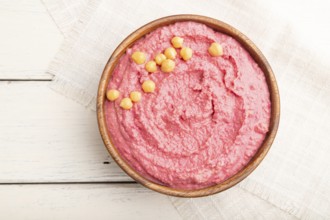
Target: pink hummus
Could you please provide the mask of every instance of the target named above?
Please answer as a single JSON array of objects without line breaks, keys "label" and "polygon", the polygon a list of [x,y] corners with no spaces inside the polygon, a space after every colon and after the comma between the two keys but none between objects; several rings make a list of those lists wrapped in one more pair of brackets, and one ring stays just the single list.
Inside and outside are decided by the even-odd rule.
[{"label": "pink hummus", "polygon": [[[270,97],[264,74],[248,53],[236,40],[231,37],[213,30],[205,25],[193,22],[181,22],[159,28],[138,41],[122,56],[113,73],[107,89],[116,89],[120,91],[120,97],[114,102],[106,102],[105,107],[107,124],[113,143],[125,160],[137,171],[146,178],[163,185],[181,189],[198,189],[217,184],[234,175],[246,165],[262,143],[268,130],[270,117]],[[177,36],[184,38],[184,46],[190,47],[193,51],[193,57],[187,61],[180,59],[179,52],[175,60],[176,66],[172,73],[162,73],[159,67],[157,72],[150,74],[144,69],[144,65],[138,65],[131,60],[131,54],[135,51],[143,51],[147,56],[147,61],[152,59],[166,48],[171,46],[171,38]],[[134,104],[132,110],[124,110],[118,105],[123,97],[129,97],[130,91],[140,91],[143,99],[138,103]],[[219,42],[223,47],[224,55],[220,57],[212,57],[208,52],[208,48],[212,42]],[[154,80],[156,87],[155,93],[144,93],[141,88],[142,82],[148,79]]]}]

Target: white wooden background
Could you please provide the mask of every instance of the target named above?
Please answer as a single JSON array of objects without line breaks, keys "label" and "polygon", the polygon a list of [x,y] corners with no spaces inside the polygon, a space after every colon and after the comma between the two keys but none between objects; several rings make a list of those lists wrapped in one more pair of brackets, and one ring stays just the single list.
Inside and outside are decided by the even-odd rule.
[{"label": "white wooden background", "polygon": [[[48,64],[56,52],[63,38],[56,26],[39,0],[0,0],[0,152],[0,219],[137,219],[180,219],[179,215],[166,196],[150,191],[135,183],[119,169],[109,156],[103,145],[98,132],[95,113],[85,109],[48,88],[48,84],[52,79],[52,75],[45,74]],[[80,141],[80,136],[85,136],[84,141]]]}]

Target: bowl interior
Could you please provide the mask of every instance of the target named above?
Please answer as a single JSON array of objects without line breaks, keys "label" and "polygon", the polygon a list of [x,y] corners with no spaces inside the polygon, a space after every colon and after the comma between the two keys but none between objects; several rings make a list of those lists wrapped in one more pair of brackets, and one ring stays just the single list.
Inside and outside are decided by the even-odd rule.
[{"label": "bowl interior", "polygon": [[[242,180],[247,176],[258,166],[269,150],[274,139],[278,128],[280,115],[280,108],[279,93],[275,77],[269,64],[261,52],[254,44],[254,43],[236,29],[225,23],[211,18],[197,15],[176,15],[165,17],[151,22],[140,28],[127,37],[115,50],[106,65],[100,81],[97,99],[97,115],[100,132],[104,143],[107,149],[113,158],[122,169],[131,177],[145,186],[158,192],[174,196],[187,197],[197,197],[210,195],[227,189],[233,186]],[[217,31],[228,35],[234,38],[249,52],[251,56],[256,62],[264,73],[270,94],[271,106],[271,114],[269,131],[257,152],[243,169],[228,179],[216,185],[201,189],[193,190],[188,190],[176,189],[160,185],[145,178],[138,173],[128,164],[123,160],[115,147],[112,143],[111,136],[108,131],[106,124],[104,108],[106,90],[113,71],[121,56],[125,53],[126,49],[133,45],[135,41],[147,34],[160,27],[175,23],[182,21],[192,21],[204,24]]]}]

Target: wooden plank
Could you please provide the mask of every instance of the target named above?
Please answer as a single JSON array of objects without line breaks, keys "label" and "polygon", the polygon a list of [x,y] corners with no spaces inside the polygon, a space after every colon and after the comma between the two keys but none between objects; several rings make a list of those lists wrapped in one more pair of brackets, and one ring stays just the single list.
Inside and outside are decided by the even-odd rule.
[{"label": "wooden plank", "polygon": [[33,79],[50,80],[54,76],[45,73],[49,63],[52,59],[57,51],[63,39],[63,37],[48,13],[40,0],[20,1],[22,0],[7,0],[1,1],[0,8],[0,25],[1,29],[0,40],[0,79],[15,80],[29,80]]},{"label": "wooden plank", "polygon": [[[96,113],[88,110],[48,88],[48,82],[0,82],[0,199],[0,219],[44,219],[47,212],[47,219],[90,219],[95,215],[96,219],[130,219],[134,216],[139,219],[145,219],[166,218],[173,219],[177,217],[166,197],[136,184],[115,184],[116,181],[132,181],[127,175],[122,172],[109,156],[100,138],[96,122]],[[190,210],[184,203],[184,199],[174,200],[181,214]],[[61,184],[61,182],[91,182],[112,182],[112,184]],[[237,187],[230,191],[239,191],[239,196],[249,196]],[[205,203],[204,199],[197,199],[196,204],[200,205]],[[18,184],[21,183],[48,183],[51,182],[60,184]],[[232,196],[227,200],[232,200]],[[222,195],[230,195],[226,193]]]},{"label": "wooden plank", "polygon": [[96,113],[86,109],[80,105],[56,93],[48,87],[48,82],[0,82],[0,147],[1,151],[0,158],[0,183],[41,182],[101,182],[132,181],[113,161],[106,150],[100,137],[97,125]]},{"label": "wooden plank", "polygon": [[99,220],[106,219],[165,219],[181,219],[179,215],[167,197],[144,188],[136,184],[71,184],[67,185],[58,184],[54,185],[4,185],[0,186],[0,219],[9,219],[13,220],[20,219],[30,220],[41,219],[78,219],[83,220],[95,219]]}]

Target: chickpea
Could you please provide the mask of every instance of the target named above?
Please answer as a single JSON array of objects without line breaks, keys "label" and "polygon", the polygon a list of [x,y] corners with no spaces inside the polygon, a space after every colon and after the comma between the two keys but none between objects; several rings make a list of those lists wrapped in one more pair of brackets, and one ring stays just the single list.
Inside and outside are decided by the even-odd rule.
[{"label": "chickpea", "polygon": [[180,37],[175,36],[175,38],[174,36],[171,40],[171,42],[174,48],[180,48],[184,45],[183,44],[184,39]]},{"label": "chickpea", "polygon": [[145,63],[146,59],[146,56],[143,52],[137,51],[133,53],[131,57],[133,61],[137,64],[141,64]]},{"label": "chickpea", "polygon": [[162,53],[160,53],[156,55],[155,60],[156,64],[161,65],[164,60],[166,60],[166,56]]},{"label": "chickpea", "polygon": [[142,96],[140,92],[136,91],[132,91],[130,94],[130,97],[131,101],[135,102],[139,102],[140,101]]},{"label": "chickpea", "polygon": [[148,72],[152,73],[157,71],[157,65],[155,61],[148,61],[145,66],[145,68]]},{"label": "chickpea", "polygon": [[120,107],[126,110],[128,110],[132,108],[133,104],[130,98],[123,98],[120,103]]},{"label": "chickpea", "polygon": [[208,47],[208,52],[209,52],[211,56],[222,56],[223,54],[223,49],[221,45],[219,43],[213,42],[209,48]]},{"label": "chickpea", "polygon": [[155,88],[155,83],[151,80],[147,80],[143,82],[142,87],[143,91],[147,93],[151,93],[154,92]]},{"label": "chickpea", "polygon": [[177,54],[176,50],[172,47],[168,47],[170,48],[166,48],[164,52],[164,55],[168,58],[166,59],[170,59],[174,60],[175,59]]},{"label": "chickpea", "polygon": [[115,89],[110,89],[112,90],[108,90],[106,94],[107,99],[110,101],[114,101],[119,97],[120,93],[119,91]]},{"label": "chickpea", "polygon": [[192,49],[188,47],[183,47],[180,52],[180,56],[186,61],[188,60],[192,57],[193,53]]},{"label": "chickpea", "polygon": [[166,60],[162,62],[161,69],[164,72],[168,73],[173,71],[175,67],[175,63],[174,61],[170,59],[166,59]]}]

